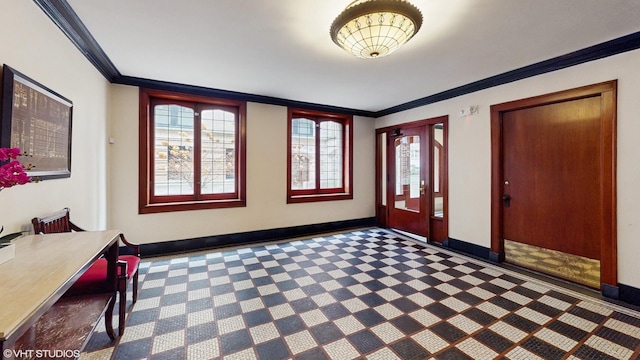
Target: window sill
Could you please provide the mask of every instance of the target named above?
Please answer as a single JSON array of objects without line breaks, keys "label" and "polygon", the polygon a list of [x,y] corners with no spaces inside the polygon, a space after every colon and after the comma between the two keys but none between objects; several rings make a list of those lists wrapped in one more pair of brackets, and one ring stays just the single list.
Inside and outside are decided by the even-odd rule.
[{"label": "window sill", "polygon": [[353,199],[353,194],[349,193],[334,193],[332,194],[324,194],[302,195],[296,195],[288,196],[287,203],[304,203],[309,202],[328,201],[349,200]]},{"label": "window sill", "polygon": [[202,201],[182,202],[160,203],[149,204],[141,205],[139,209],[139,214],[159,213],[166,212],[197,210],[225,208],[242,207],[246,207],[246,201],[242,199],[232,199],[230,200],[220,200]]}]

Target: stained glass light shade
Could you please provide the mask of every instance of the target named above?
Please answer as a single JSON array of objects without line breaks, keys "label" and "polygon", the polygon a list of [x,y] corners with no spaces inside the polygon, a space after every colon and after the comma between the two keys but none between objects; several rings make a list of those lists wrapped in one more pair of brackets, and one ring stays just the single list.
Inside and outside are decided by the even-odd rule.
[{"label": "stained glass light shade", "polygon": [[422,24],[422,15],[419,9],[413,5],[403,0],[358,0],[351,3],[333,22],[330,29],[331,37],[334,42],[348,52],[360,58],[376,58],[388,55],[410,40],[418,31]]}]

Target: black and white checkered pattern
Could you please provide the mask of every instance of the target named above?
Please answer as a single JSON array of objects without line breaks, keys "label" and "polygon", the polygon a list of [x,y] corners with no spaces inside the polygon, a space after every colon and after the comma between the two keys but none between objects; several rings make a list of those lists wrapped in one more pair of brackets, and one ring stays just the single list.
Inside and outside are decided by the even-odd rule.
[{"label": "black and white checkered pattern", "polygon": [[[115,359],[355,359],[385,360],[398,359],[634,359],[640,354],[640,316],[635,312],[569,292],[545,283],[427,245],[422,245],[393,233],[376,228],[277,244],[143,262],[140,268],[141,289],[138,301],[128,319],[127,328],[113,355]],[[112,349],[96,351],[104,334],[96,333],[83,358],[108,357]]]}]

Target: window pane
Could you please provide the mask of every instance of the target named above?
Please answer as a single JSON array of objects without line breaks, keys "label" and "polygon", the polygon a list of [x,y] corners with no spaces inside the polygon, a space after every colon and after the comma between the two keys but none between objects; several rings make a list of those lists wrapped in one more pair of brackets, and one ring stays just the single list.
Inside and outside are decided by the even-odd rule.
[{"label": "window pane", "polygon": [[220,110],[204,110],[201,114],[202,137],[201,138],[201,194],[214,194],[235,193],[236,165],[236,115],[232,112]]},{"label": "window pane", "polygon": [[380,159],[381,163],[380,180],[380,193],[381,205],[386,206],[387,202],[387,182],[386,184],[387,178],[387,136],[386,132],[382,132],[379,136],[380,151],[378,155]]},{"label": "window pane", "polygon": [[320,123],[320,189],[342,188],[343,146],[343,127],[341,123],[333,121],[324,121]]},{"label": "window pane", "polygon": [[433,180],[432,178],[433,215],[439,217],[444,217],[444,194],[442,189],[444,181],[444,155],[443,150],[444,132],[442,123],[433,125],[433,135],[432,142],[434,146],[433,151]]},{"label": "window pane", "polygon": [[314,121],[302,118],[292,119],[291,160],[291,190],[315,189],[315,181],[316,177],[315,170],[316,167],[315,162],[316,142],[315,125]]},{"label": "window pane", "polygon": [[191,108],[175,105],[156,105],[154,109],[154,131],[155,135],[154,142],[155,165],[154,174],[154,192],[156,196],[169,195],[190,195],[194,193],[193,185],[194,181],[193,133],[194,127],[194,113]]}]

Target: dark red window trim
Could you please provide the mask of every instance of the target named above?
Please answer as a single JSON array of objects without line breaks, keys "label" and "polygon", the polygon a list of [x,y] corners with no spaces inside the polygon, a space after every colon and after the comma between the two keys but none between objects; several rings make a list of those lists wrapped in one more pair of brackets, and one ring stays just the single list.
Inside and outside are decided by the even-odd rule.
[{"label": "dark red window trim", "polygon": [[[246,103],[238,101],[141,88],[140,92],[139,135],[139,214],[191,210],[237,207],[246,207]],[[152,146],[153,134],[153,127],[152,104],[189,104],[195,108],[200,107],[205,109],[216,108],[230,108],[237,112],[238,118],[236,133],[236,177],[235,194],[198,195],[200,187],[196,184],[196,196],[154,196],[152,187],[154,154]],[[200,130],[197,125],[194,129],[194,139],[199,139]],[[199,150],[200,142],[194,140],[194,152]]]},{"label": "dark red window trim", "polygon": [[[287,203],[297,203],[353,199],[353,116],[341,114],[322,112],[302,109],[290,108],[288,110],[287,135]],[[293,190],[291,186],[292,180],[292,166],[291,162],[292,156],[291,150],[292,146],[292,119],[301,117],[319,121],[326,120],[331,120],[343,123],[343,186],[339,188],[331,189]]]}]

